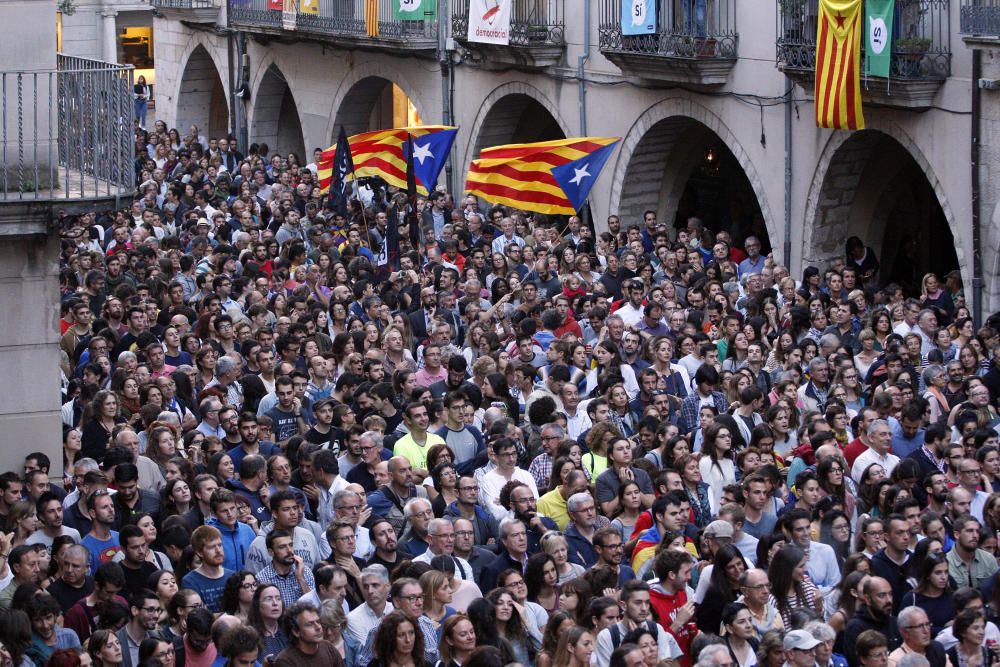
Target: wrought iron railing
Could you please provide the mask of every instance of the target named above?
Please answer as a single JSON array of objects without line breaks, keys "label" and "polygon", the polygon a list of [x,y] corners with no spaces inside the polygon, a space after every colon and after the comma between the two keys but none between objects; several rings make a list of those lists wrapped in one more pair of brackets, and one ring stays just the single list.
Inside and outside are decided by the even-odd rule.
[{"label": "wrought iron railing", "polygon": [[[316,15],[301,11],[298,0],[287,0],[277,3],[267,0],[229,0],[229,17],[231,23],[250,28],[258,27],[289,30],[332,38],[346,38],[376,43],[395,42],[407,46],[431,45],[437,39],[438,22],[430,20],[400,21],[393,19],[393,2],[389,0],[312,0],[319,7]],[[400,0],[395,0],[397,7]]]},{"label": "wrought iron railing", "polygon": [[622,34],[622,0],[600,0],[599,44],[602,51],[607,51],[676,58],[703,58],[736,59],[738,51],[738,34],[736,26],[736,0],[658,0],[656,5],[655,32],[651,34],[633,35]]},{"label": "wrought iron railing", "polygon": [[158,8],[181,9],[211,9],[220,7],[219,0],[150,0],[153,7]]},{"label": "wrought iron railing", "polygon": [[962,0],[960,11],[960,30],[961,34],[1000,36],[1000,0]]},{"label": "wrought iron railing", "polygon": [[[514,0],[511,10],[510,45],[523,47],[542,46],[565,46],[565,0]],[[468,33],[470,0],[453,0],[452,9],[452,35],[459,39],[465,39]]]},{"label": "wrought iron railing", "polygon": [[126,195],[134,189],[135,181],[133,165],[134,144],[133,67],[59,54],[56,71],[0,71],[0,199],[82,199]]},{"label": "wrought iron railing", "polygon": [[[950,0],[896,0],[894,9],[890,79],[905,80],[944,80],[950,73]],[[818,0],[778,0],[777,62],[782,68],[790,70],[815,70],[816,42],[818,15]],[[860,57],[865,58],[864,40]],[[863,27],[863,33],[867,35],[867,27]]]}]

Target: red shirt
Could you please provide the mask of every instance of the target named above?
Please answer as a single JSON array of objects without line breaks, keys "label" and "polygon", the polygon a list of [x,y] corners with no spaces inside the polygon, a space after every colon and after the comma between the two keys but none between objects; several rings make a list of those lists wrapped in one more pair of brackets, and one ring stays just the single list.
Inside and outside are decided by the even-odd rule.
[{"label": "red shirt", "polygon": [[682,651],[682,656],[677,660],[682,667],[691,667],[692,663],[690,655],[690,645],[697,632],[689,632],[689,623],[684,625],[679,632],[673,632],[670,627],[676,615],[677,610],[684,606],[688,601],[686,591],[681,591],[675,594],[669,593],[659,585],[652,585],[650,589],[650,598],[651,606],[656,612],[661,626],[673,635]]},{"label": "red shirt", "polygon": [[853,467],[854,461],[869,448],[862,442],[860,438],[856,438],[844,448],[843,452],[849,466]]}]

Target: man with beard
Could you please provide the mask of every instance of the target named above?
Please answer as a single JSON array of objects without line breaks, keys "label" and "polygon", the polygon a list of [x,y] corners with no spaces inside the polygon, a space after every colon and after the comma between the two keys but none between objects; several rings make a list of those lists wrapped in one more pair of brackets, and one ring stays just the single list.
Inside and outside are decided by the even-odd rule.
[{"label": "man with beard", "polygon": [[923,504],[927,511],[933,512],[942,517],[947,514],[947,502],[949,493],[947,476],[942,472],[936,469],[928,474],[923,478],[921,491],[926,500]]},{"label": "man with beard", "polygon": [[871,577],[865,583],[861,599],[862,603],[848,621],[844,631],[844,648],[849,667],[860,667],[861,664],[855,648],[858,636],[866,630],[876,630],[888,639],[890,650],[895,650],[902,642],[896,620],[893,614],[893,594],[891,584],[881,577]]},{"label": "man with beard", "polygon": [[138,467],[132,463],[120,463],[113,468],[113,475],[118,492],[113,497],[115,513],[115,527],[119,529],[129,523],[129,519],[134,515],[145,513],[150,514],[155,523],[159,524],[160,510],[160,499],[157,493],[140,488]]},{"label": "man with beard", "polygon": [[[923,432],[923,445],[917,448],[905,457],[916,461],[919,467],[919,479],[927,480],[928,476],[939,472],[944,473],[949,442],[945,428],[939,425],[932,425]],[[925,488],[916,487],[915,494],[923,504],[927,497]]]},{"label": "man with beard", "polygon": [[620,533],[615,527],[607,526],[596,531],[593,537],[593,546],[597,553],[598,557],[595,568],[603,567],[612,571],[618,575],[619,587],[623,586],[625,582],[636,578],[635,573],[630,566],[622,564],[624,552],[624,542]]},{"label": "man with beard", "polygon": [[[282,453],[280,449],[272,443],[259,441],[259,427],[256,416],[250,412],[243,412],[237,418],[236,425],[239,444],[228,451],[235,468],[239,470],[240,464],[245,457],[253,455],[260,455],[266,459],[273,455]],[[223,425],[227,430],[227,438],[229,427],[223,419]]]},{"label": "man with beard", "polygon": [[63,525],[64,508],[62,502],[56,494],[51,492],[46,492],[39,497],[36,503],[36,515],[40,524],[39,528],[26,539],[25,543],[29,545],[44,544],[50,551],[55,538],[65,535],[69,536],[78,544],[81,538],[78,531]]},{"label": "man with beard", "polygon": [[[221,602],[226,580],[235,573],[223,567],[225,555],[222,543],[222,536],[218,529],[212,526],[200,526],[191,534],[191,545],[195,553],[201,560],[201,565],[184,576],[182,580],[182,588],[193,590],[199,594],[206,608],[213,613],[219,613],[221,609]],[[291,538],[287,540],[290,547]]]},{"label": "man with beard", "polygon": [[30,621],[32,630],[31,645],[25,654],[35,664],[44,664],[57,649],[80,649],[80,640],[72,630],[58,626],[56,622],[62,613],[59,603],[50,595],[43,592],[29,599],[25,609]]},{"label": "man with beard", "polygon": [[265,538],[266,546],[272,562],[257,574],[258,584],[273,584],[280,590],[284,606],[289,607],[305,594],[313,590],[315,584],[312,572],[306,568],[304,560],[294,552],[293,538],[287,531],[274,530]]},{"label": "man with beard", "polygon": [[246,561],[246,568],[252,572],[257,573],[264,569],[269,563],[267,552],[265,535],[272,530],[286,531],[293,537],[293,551],[303,559],[311,571],[320,559],[320,550],[315,536],[307,529],[300,525],[302,507],[293,492],[285,490],[271,495],[268,500],[273,522],[262,527],[262,534],[256,537],[250,545]]},{"label": "man with beard", "polygon": [[143,640],[152,635],[157,628],[163,608],[157,595],[149,590],[139,590],[130,597],[130,609],[131,619],[116,633],[122,650],[123,659],[120,667],[136,667],[140,666],[139,653],[139,647]]},{"label": "man with beard", "polygon": [[538,513],[536,499],[530,488],[522,482],[512,481],[506,485],[510,515],[527,525],[528,552],[533,554],[540,552],[540,540],[546,532],[559,530],[555,520]]},{"label": "man with beard", "polygon": [[398,546],[398,538],[391,522],[384,518],[376,518],[369,529],[374,548],[374,554],[367,560],[366,565],[380,564],[390,571],[402,560],[397,550]]}]

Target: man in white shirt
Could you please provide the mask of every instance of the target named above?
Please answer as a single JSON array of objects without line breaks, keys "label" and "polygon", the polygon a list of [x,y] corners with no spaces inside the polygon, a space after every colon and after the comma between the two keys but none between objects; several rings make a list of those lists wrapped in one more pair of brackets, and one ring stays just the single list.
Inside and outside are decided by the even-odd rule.
[{"label": "man in white shirt", "polygon": [[862,475],[869,465],[876,463],[880,464],[885,471],[886,476],[890,475],[900,460],[898,456],[891,453],[892,435],[890,425],[886,420],[876,419],[868,426],[869,448],[855,459],[851,472],[851,476],[856,482],[860,481]]},{"label": "man in white shirt", "polygon": [[513,480],[522,482],[530,488],[536,501],[539,496],[536,483],[532,475],[528,471],[517,467],[517,447],[510,438],[499,438],[492,445],[496,467],[483,475],[480,484],[480,500],[483,507],[490,511],[498,521],[508,516],[508,511],[500,503],[500,492],[507,483]]},{"label": "man in white shirt", "polygon": [[350,612],[347,617],[347,630],[360,642],[365,642],[372,628],[376,627],[384,617],[394,610],[393,604],[387,600],[390,589],[389,573],[383,565],[373,564],[364,568],[361,573],[361,585],[365,602]]},{"label": "man in white shirt", "polygon": [[600,631],[597,636],[594,661],[598,667],[609,667],[611,655],[622,642],[622,638],[631,630],[641,625],[648,626],[655,634],[657,639],[658,659],[663,660],[675,660],[683,654],[674,637],[662,627],[651,620],[652,609],[650,600],[649,585],[642,580],[630,580],[622,586],[619,604],[624,616],[621,621]]}]

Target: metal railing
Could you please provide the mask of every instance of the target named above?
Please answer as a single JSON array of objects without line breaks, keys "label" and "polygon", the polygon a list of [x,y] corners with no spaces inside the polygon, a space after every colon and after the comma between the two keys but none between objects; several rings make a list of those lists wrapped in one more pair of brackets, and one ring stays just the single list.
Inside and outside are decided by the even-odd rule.
[{"label": "metal railing", "polygon": [[[229,0],[229,22],[251,28],[258,27],[289,30],[332,38],[346,38],[354,40],[371,40],[375,43],[395,42],[410,46],[436,46],[438,22],[429,20],[413,21],[393,21],[393,2],[389,0],[313,0],[319,6],[317,15],[300,12],[298,0],[284,0],[282,8],[268,0]],[[397,7],[400,0],[395,0]]]},{"label": "metal railing", "polygon": [[602,51],[609,51],[675,58],[703,58],[736,59],[738,51],[738,33],[736,27],[736,0],[658,0],[655,33],[639,35],[625,35],[622,30],[622,0],[600,0],[599,46]]},{"label": "metal railing", "polygon": [[128,195],[134,188],[135,180],[133,164],[134,146],[133,124],[132,67],[59,54],[55,71],[22,71],[0,72],[0,199],[42,200],[91,198]]},{"label": "metal railing", "polygon": [[960,33],[970,35],[979,35],[1000,36],[1000,0],[962,0],[960,11]]},{"label": "metal railing", "polygon": [[[907,80],[944,80],[950,73],[950,0],[896,0],[893,21],[890,68],[890,79]],[[818,0],[778,0],[777,62],[782,68],[794,70],[815,70],[816,40],[818,17]],[[861,58],[865,57],[864,39],[861,48]],[[862,26],[863,33],[867,35],[867,27]]]},{"label": "metal railing", "polygon": [[[565,0],[514,0],[511,10],[510,45],[523,47],[542,46],[565,46]],[[453,0],[452,17],[452,33],[456,38],[465,39],[468,33],[470,0]]]},{"label": "metal railing", "polygon": [[156,8],[183,9],[214,9],[220,6],[218,0],[151,0],[152,6]]}]

